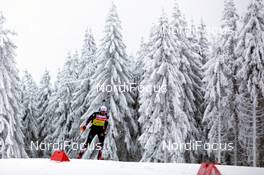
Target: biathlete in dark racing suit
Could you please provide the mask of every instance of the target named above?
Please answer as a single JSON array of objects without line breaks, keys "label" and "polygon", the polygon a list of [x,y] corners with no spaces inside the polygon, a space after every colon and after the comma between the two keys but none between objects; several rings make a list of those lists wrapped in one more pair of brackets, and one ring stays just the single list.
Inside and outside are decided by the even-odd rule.
[{"label": "biathlete in dark racing suit", "polygon": [[107,113],[107,107],[105,106],[101,106],[99,110],[99,112],[95,112],[86,120],[85,125],[81,126],[80,128],[81,132],[84,132],[86,129],[88,124],[91,122],[92,125],[91,125],[89,134],[84,146],[83,150],[79,153],[77,158],[80,159],[81,159],[87,148],[97,134],[99,140],[99,144],[101,148],[98,153],[98,157],[97,158],[98,160],[102,160],[102,151],[104,143],[104,141],[108,124],[108,121],[109,117]]}]

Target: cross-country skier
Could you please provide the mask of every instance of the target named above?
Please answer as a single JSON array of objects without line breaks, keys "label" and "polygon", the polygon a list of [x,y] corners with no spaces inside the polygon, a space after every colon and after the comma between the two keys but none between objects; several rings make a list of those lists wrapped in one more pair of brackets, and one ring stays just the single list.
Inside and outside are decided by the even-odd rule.
[{"label": "cross-country skier", "polygon": [[101,148],[98,153],[98,160],[102,160],[102,150],[104,143],[104,141],[108,124],[108,121],[109,117],[107,113],[107,107],[105,106],[101,106],[99,110],[99,112],[95,112],[86,120],[85,125],[81,126],[80,129],[81,132],[84,132],[88,124],[91,122],[91,128],[87,139],[84,145],[84,147],[79,153],[77,158],[80,159],[81,159],[87,148],[92,141],[95,136],[97,135],[99,140],[99,143],[98,143]]}]

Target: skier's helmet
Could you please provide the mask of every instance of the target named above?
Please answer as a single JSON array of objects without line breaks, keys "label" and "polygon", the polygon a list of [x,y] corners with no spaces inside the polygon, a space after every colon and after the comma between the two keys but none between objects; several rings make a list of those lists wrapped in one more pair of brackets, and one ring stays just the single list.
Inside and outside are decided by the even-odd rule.
[{"label": "skier's helmet", "polygon": [[107,107],[105,106],[101,106],[99,110],[101,111],[99,112],[107,112]]}]

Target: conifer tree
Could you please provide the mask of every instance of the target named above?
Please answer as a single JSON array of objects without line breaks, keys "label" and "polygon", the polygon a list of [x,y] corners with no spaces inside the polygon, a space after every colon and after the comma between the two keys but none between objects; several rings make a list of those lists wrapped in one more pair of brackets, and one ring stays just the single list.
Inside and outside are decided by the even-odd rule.
[{"label": "conifer tree", "polygon": [[68,56],[64,65],[61,73],[57,91],[55,92],[55,96],[52,97],[56,99],[56,103],[53,103],[57,107],[52,107],[56,110],[53,111],[53,126],[54,132],[50,135],[46,136],[52,140],[57,142],[64,141],[70,138],[70,133],[69,133],[71,129],[73,121],[74,120],[72,115],[69,114],[73,111],[72,110],[71,106],[73,93],[74,92],[75,86],[72,82],[77,80],[76,68],[76,64],[77,54],[76,52],[74,56],[68,55]]},{"label": "conifer tree", "polygon": [[47,105],[48,106],[52,91],[51,86],[50,80],[51,78],[48,71],[46,69],[40,81],[40,83],[37,96],[37,104],[38,116],[37,120],[39,131],[38,136],[40,141],[44,139],[45,135],[44,133],[43,135],[43,130],[46,130],[49,125],[49,124],[46,119],[48,119],[48,117],[44,114],[48,114],[46,112]]},{"label": "conifer tree", "polygon": [[71,137],[78,137],[79,131],[80,121],[81,123],[80,117],[86,112],[88,108],[89,98],[88,94],[91,88],[91,78],[94,73],[95,68],[95,64],[96,50],[97,50],[94,38],[91,32],[91,30],[87,30],[85,34],[85,36],[83,44],[82,53],[79,62],[79,67],[80,71],[79,76],[76,82],[72,83],[76,85],[76,87],[73,94],[72,103],[72,111],[70,114],[74,120],[73,125],[70,132]]},{"label": "conifer tree", "polygon": [[[177,8],[174,8],[176,11],[173,16],[172,25],[172,29],[174,34],[175,42],[175,49],[180,53],[179,58],[181,61],[180,71],[184,74],[185,80],[183,84],[182,84],[184,96],[182,100],[183,106],[183,110],[187,116],[190,124],[191,129],[187,135],[186,142],[193,142],[199,140],[204,140],[201,133],[201,122],[202,118],[203,108],[202,103],[203,105],[202,76],[202,60],[200,54],[196,53],[193,46],[188,37],[185,27],[182,30],[181,28],[186,25],[179,9],[176,2],[175,3]],[[195,151],[186,151],[185,156],[187,162],[191,162],[198,161],[201,159],[202,150]],[[183,26],[177,25],[175,24],[181,24],[182,22]]]},{"label": "conifer tree", "polygon": [[257,157],[262,150],[260,146],[261,142],[263,143],[263,115],[262,115],[264,88],[263,84],[264,80],[264,73],[263,54],[264,46],[263,39],[264,33],[263,4],[262,0],[253,0],[248,7],[248,11],[245,15],[242,28],[238,35],[238,38],[236,50],[238,70],[237,73],[237,77],[239,81],[239,99],[238,99],[241,103],[239,105],[239,140],[244,148],[244,152],[246,152],[246,158],[242,159],[248,162],[244,162],[253,166],[259,166],[260,157]]},{"label": "conifer tree", "polygon": [[[217,44],[214,48],[213,53],[210,59],[205,66],[205,76],[204,80],[206,85],[205,95],[205,99],[206,109],[204,115],[204,121],[209,129],[208,138],[210,143],[217,143],[219,146],[223,143],[235,142],[235,148],[233,157],[236,165],[237,159],[237,127],[233,126],[236,126],[238,121],[237,116],[236,102],[237,88],[235,76],[235,67],[234,63],[236,58],[234,50],[236,45],[236,40],[237,24],[238,16],[236,13],[236,9],[233,0],[225,0],[225,7],[222,20],[222,33],[220,38]],[[223,154],[220,148],[214,151],[214,155],[219,163],[223,163],[227,158],[223,151]],[[233,138],[230,138],[231,136],[230,130],[233,130]]]},{"label": "conifer tree", "polygon": [[204,64],[209,60],[208,56],[209,52],[209,43],[207,37],[206,29],[206,25],[204,24],[203,20],[201,20],[200,25],[199,24],[197,32],[198,34],[198,39],[199,53],[202,58],[202,63]]},{"label": "conifer tree", "polygon": [[[231,129],[231,133],[227,132],[228,137],[228,141],[234,143],[234,150],[231,161],[236,165],[238,164],[238,152],[239,148],[238,133],[239,128],[238,127],[238,110],[237,108],[238,104],[237,97],[238,93],[238,89],[237,80],[235,76],[237,69],[235,65],[236,56],[235,51],[237,40],[236,35],[237,37],[237,29],[239,17],[236,11],[236,7],[234,1],[235,0],[226,0],[225,3],[222,21],[222,36],[221,34],[222,55],[225,65],[224,69],[226,78],[227,76],[229,93],[227,95],[228,101],[227,108],[229,108],[231,120],[232,120],[232,126],[229,125],[229,132]],[[226,156],[229,156],[225,154],[225,159],[229,159]],[[226,163],[231,163],[230,161]]]},{"label": "conifer tree", "polygon": [[1,13],[0,18],[0,158],[18,158],[27,157],[27,153],[25,152],[24,141],[24,136],[21,129],[22,127],[21,121],[22,113],[22,109],[23,109],[20,98],[21,96],[20,81],[18,75],[18,70],[17,70],[14,58],[15,56],[15,50],[16,46],[11,39],[13,33],[5,28],[4,23],[5,23],[5,19]]},{"label": "conifer tree", "polygon": [[125,46],[122,40],[121,27],[121,23],[118,16],[115,5],[113,4],[106,21],[105,28],[105,36],[102,41],[96,61],[96,70],[91,81],[92,87],[91,91],[89,93],[89,110],[83,115],[83,119],[85,119],[93,112],[97,111],[101,105],[106,105],[109,109],[109,113],[110,117],[109,122],[110,124],[107,136],[105,142],[105,149],[103,152],[104,157],[116,160],[129,160],[129,157],[133,157],[134,146],[133,138],[137,132],[137,126],[131,111],[131,106],[134,102],[129,89],[127,90],[122,89],[121,85],[129,85],[132,77],[129,71],[129,61],[125,50]]},{"label": "conifer tree", "polygon": [[188,117],[182,109],[182,102],[183,92],[182,85],[185,81],[184,76],[180,70],[180,53],[176,49],[176,45],[173,33],[170,30],[167,17],[163,14],[159,21],[159,23],[151,38],[151,45],[149,55],[148,53],[146,64],[144,68],[146,72],[145,76],[141,84],[143,88],[140,95],[140,116],[139,121],[141,125],[142,134],[139,139],[140,142],[143,147],[143,153],[141,161],[164,162],[184,162],[184,150],[169,150],[168,145],[175,143],[184,143],[188,133],[190,130],[190,125]]},{"label": "conifer tree", "polygon": [[35,142],[38,138],[38,131],[37,118],[38,110],[36,104],[36,97],[38,89],[36,84],[31,75],[26,70],[22,79],[22,103],[24,108],[23,112],[22,121],[23,128],[22,130],[24,134],[24,141],[26,149],[27,152],[29,157],[37,157],[36,150],[31,149],[30,144],[31,146],[31,141]]},{"label": "conifer tree", "polygon": [[[59,71],[55,85],[55,89],[52,94],[43,116],[46,116],[42,122],[44,124],[44,128],[41,133],[45,143],[62,143],[70,140],[70,131],[72,127],[72,124],[74,120],[70,114],[72,111],[71,107],[72,99],[72,95],[74,91],[75,86],[72,82],[76,81],[76,57],[74,57],[69,53],[63,67],[62,71]],[[52,150],[45,150],[44,157],[49,156]]]}]

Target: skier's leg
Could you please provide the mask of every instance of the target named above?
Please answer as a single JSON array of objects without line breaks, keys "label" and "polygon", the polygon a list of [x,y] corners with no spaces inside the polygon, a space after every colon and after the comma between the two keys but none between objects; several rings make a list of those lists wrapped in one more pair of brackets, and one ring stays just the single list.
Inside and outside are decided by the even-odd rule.
[{"label": "skier's leg", "polygon": [[84,145],[85,148],[87,148],[92,141],[96,134],[96,130],[95,129],[91,129],[88,136],[86,141]]},{"label": "skier's leg", "polygon": [[97,158],[98,160],[102,160],[102,152],[104,144],[105,134],[103,133],[98,133],[99,144],[100,148],[98,152],[98,157]]},{"label": "skier's leg", "polygon": [[81,159],[87,148],[92,141],[94,137],[96,134],[95,130],[93,129],[91,129],[89,133],[85,143],[82,149],[78,155],[78,157],[76,158]]}]

